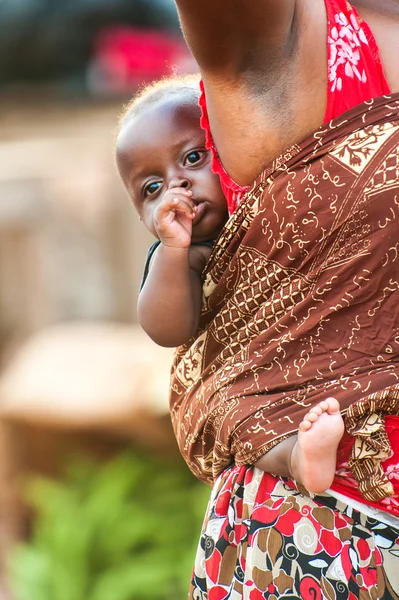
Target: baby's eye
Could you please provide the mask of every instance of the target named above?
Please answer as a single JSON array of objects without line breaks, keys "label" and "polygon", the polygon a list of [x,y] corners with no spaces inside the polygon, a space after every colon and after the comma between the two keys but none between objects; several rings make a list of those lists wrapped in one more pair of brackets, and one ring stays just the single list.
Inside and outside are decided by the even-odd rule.
[{"label": "baby's eye", "polygon": [[144,197],[146,197],[151,195],[157,192],[161,186],[161,182],[151,182],[144,187],[143,192]]},{"label": "baby's eye", "polygon": [[199,162],[203,157],[206,153],[206,151],[204,150],[195,150],[188,153],[185,158],[185,162],[189,164],[189,165],[193,165]]}]

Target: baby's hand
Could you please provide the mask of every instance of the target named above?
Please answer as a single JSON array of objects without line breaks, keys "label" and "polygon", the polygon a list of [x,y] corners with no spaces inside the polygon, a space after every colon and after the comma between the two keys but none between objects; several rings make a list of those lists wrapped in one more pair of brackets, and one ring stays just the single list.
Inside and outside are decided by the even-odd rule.
[{"label": "baby's hand", "polygon": [[196,206],[192,199],[192,192],[184,188],[172,188],[166,191],[161,202],[154,212],[154,227],[161,242],[167,246],[183,248],[189,247],[191,243],[192,229],[192,222],[196,213]]}]

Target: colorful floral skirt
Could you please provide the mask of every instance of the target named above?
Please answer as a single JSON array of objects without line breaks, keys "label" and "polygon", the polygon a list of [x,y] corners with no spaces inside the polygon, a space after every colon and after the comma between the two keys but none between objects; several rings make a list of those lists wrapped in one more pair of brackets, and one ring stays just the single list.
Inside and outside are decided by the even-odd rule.
[{"label": "colorful floral skirt", "polygon": [[252,467],[233,467],[225,470],[215,483],[205,519],[195,562],[189,596],[190,600],[262,600],[266,599],[311,600],[399,599],[399,530],[364,515],[326,494],[310,497],[302,493],[290,483]]}]

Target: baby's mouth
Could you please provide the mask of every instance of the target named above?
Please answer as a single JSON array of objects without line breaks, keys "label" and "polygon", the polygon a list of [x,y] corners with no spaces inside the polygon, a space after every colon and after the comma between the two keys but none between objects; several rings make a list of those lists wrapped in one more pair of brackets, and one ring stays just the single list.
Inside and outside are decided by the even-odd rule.
[{"label": "baby's mouth", "polygon": [[204,211],[206,207],[206,203],[203,201],[199,201],[196,205],[196,211],[195,216],[192,222],[194,226],[195,225],[202,219]]}]

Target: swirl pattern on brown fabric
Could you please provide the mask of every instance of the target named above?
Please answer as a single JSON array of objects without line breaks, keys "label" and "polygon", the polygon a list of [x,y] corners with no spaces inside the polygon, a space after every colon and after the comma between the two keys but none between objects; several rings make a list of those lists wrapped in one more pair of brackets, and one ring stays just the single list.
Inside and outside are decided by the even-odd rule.
[{"label": "swirl pattern on brown fabric", "polygon": [[[251,464],[283,439],[297,432],[299,423],[312,406],[331,394],[338,399],[345,414],[353,403],[365,401],[370,419],[370,397],[384,399],[382,391],[399,389],[399,94],[366,102],[324,126],[280,157],[262,173],[227,224],[214,249],[204,274],[203,307],[198,335],[185,346],[177,350],[172,371],[170,404],[173,425],[180,450],[195,475],[209,483],[230,464]],[[361,440],[356,410],[352,406],[350,414],[351,432]],[[387,411],[399,415],[398,407],[391,402]],[[378,434],[383,435],[383,418]]]}]

